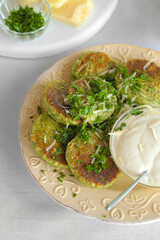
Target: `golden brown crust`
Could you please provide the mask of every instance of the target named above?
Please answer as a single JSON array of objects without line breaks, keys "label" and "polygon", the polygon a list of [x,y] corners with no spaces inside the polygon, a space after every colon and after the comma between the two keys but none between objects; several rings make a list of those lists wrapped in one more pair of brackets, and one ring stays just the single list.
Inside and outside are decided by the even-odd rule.
[{"label": "golden brown crust", "polygon": [[86,77],[87,76],[93,76],[97,75],[101,73],[107,69],[111,60],[104,52],[94,52],[90,51],[92,52],[86,52],[80,55],[80,56],[73,64],[71,70],[71,77],[74,81],[75,80]]},{"label": "golden brown crust", "polygon": [[83,69],[87,71],[89,70],[89,65],[87,65],[88,62],[92,62],[92,63],[94,67],[94,72],[98,73],[97,74],[101,72],[101,71],[106,69],[106,64],[107,66],[110,60],[109,58],[105,53],[101,52],[92,52],[94,53],[90,53],[83,56],[82,60],[80,60],[78,64],[78,68],[79,68],[83,65],[85,65],[87,66]]},{"label": "golden brown crust", "polygon": [[150,86],[159,87],[160,89],[160,67],[158,66],[153,62],[149,63],[147,60],[141,59],[132,59],[127,62],[126,66],[128,69],[129,73],[131,73],[131,74],[135,72],[135,69],[138,73],[139,74],[146,73],[151,79],[153,81],[147,81]]},{"label": "golden brown crust", "polygon": [[65,98],[68,94],[68,84],[65,83],[67,82],[61,81],[53,81],[48,84],[42,93],[43,106],[48,113],[48,114],[57,121],[65,125],[69,124],[72,125],[76,125],[80,123],[81,122],[80,120],[74,121],[66,105],[64,100]]},{"label": "golden brown crust", "polygon": [[160,104],[160,67],[158,66],[153,62],[142,59],[132,59],[128,61],[124,67],[123,71],[119,70],[117,75],[115,79],[115,85],[116,87],[124,97],[126,99],[134,103],[142,105],[145,104],[151,105],[156,104]]},{"label": "golden brown crust", "polygon": [[51,105],[57,112],[57,113],[62,114],[64,114],[66,117],[66,113],[64,109],[64,97],[61,95],[64,94],[64,90],[63,92],[62,89],[57,88],[56,86],[48,85],[45,89],[44,93],[43,93],[47,100]]},{"label": "golden brown crust", "polygon": [[[85,79],[80,79],[75,81],[74,84],[74,85],[79,87],[83,90],[83,94],[87,92],[85,90],[87,87],[86,82],[90,81],[89,77],[87,80],[87,78]],[[76,93],[76,89],[71,85],[69,88],[69,94],[73,94]]]}]

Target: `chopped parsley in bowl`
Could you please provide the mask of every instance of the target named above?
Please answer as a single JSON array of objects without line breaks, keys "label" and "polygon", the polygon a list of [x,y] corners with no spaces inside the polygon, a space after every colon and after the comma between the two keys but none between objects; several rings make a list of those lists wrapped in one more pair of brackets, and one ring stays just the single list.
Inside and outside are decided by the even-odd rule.
[{"label": "chopped parsley in bowl", "polygon": [[36,0],[33,4],[25,5],[19,0],[17,1],[15,0],[11,1],[7,0],[3,0],[0,4],[0,25],[3,30],[11,37],[15,39],[28,40],[30,40],[39,37],[46,29],[48,25],[50,18],[50,14],[51,14],[49,5],[46,0],[41,0],[43,1]]}]

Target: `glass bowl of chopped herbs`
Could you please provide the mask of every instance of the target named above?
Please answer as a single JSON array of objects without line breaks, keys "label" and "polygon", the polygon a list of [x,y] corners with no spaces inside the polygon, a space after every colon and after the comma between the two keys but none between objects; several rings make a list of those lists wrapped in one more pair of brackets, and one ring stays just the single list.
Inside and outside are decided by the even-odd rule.
[{"label": "glass bowl of chopped herbs", "polygon": [[27,0],[2,0],[0,3],[0,25],[3,30],[11,37],[15,39],[26,40],[30,40],[39,37],[47,28],[50,18],[51,12],[50,7],[47,1],[45,0],[31,0],[33,1]]}]

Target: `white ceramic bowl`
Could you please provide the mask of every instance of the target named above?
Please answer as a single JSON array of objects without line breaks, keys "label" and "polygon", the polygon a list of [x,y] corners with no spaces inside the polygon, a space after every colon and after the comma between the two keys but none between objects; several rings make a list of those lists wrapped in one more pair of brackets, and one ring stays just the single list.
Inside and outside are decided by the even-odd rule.
[{"label": "white ceramic bowl", "polygon": [[[133,110],[142,111],[142,116],[143,114],[143,110],[150,109],[150,108],[154,108],[154,109],[159,111],[160,113],[160,105],[151,105],[153,106],[146,105],[142,105],[132,108],[128,111],[127,111],[121,115],[115,123],[113,127],[112,128],[110,138],[110,149],[112,157],[115,163],[120,170],[121,171],[127,176],[133,180],[137,179],[135,178],[128,173],[124,165],[123,167],[116,157],[116,154],[114,150],[114,134],[120,126],[122,126],[121,124],[125,122],[132,114],[131,114]],[[143,179],[142,182],[140,182],[141,185],[149,187],[156,187],[160,188],[160,184],[156,185],[143,183]],[[126,144],[126,148],[127,150],[127,146]],[[138,178],[138,175],[137,176]]]}]

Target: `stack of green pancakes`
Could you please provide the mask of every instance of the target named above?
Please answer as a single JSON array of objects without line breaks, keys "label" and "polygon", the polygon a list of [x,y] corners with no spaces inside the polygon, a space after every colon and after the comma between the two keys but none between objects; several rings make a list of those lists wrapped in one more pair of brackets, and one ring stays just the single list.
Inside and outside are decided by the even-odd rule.
[{"label": "stack of green pancakes", "polygon": [[30,138],[35,152],[44,160],[49,164],[58,167],[69,168],[74,176],[83,183],[89,186],[99,188],[104,188],[110,186],[116,180],[120,173],[111,156],[109,148],[109,134],[120,112],[124,105],[135,106],[139,104],[160,104],[160,85],[159,83],[160,69],[154,62],[150,63],[144,60],[138,59],[132,59],[127,62],[125,66],[121,66],[111,59],[104,52],[84,52],[73,64],[70,71],[71,84],[69,84],[64,81],[52,81],[45,87],[42,93],[42,99],[44,111],[33,121],[31,131]]}]

